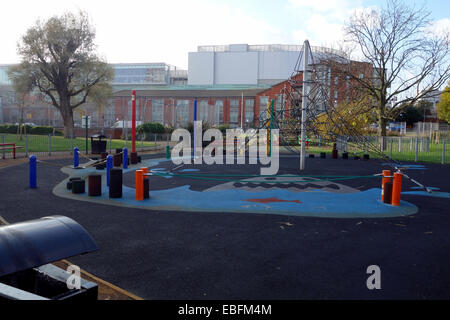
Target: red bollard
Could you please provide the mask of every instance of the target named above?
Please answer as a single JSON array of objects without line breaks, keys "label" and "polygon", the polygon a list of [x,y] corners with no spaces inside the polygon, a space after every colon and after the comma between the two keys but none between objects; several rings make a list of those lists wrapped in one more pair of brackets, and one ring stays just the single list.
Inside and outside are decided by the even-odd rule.
[{"label": "red bollard", "polygon": [[394,173],[393,183],[392,192],[392,200],[391,204],[394,206],[400,206],[401,191],[402,179],[402,174],[400,173]]},{"label": "red bollard", "polygon": [[147,176],[148,172],[148,168],[146,167],[142,167],[141,169],[143,172],[144,178],[143,191],[143,195],[144,199],[149,199],[149,177]]},{"label": "red bollard", "polygon": [[390,179],[391,173],[391,171],[389,170],[383,170],[382,173],[383,178],[382,179],[382,188],[381,197],[381,201],[384,202],[385,188],[385,184],[391,182],[391,177]]},{"label": "red bollard", "polygon": [[139,201],[145,200],[144,199],[144,180],[143,171],[141,170],[136,170],[135,175],[136,200]]}]

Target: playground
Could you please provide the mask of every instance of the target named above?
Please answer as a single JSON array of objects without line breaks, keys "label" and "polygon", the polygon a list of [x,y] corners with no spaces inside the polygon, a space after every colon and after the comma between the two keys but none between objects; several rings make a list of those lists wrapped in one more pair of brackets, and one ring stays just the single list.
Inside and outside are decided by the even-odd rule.
[{"label": "playground", "polygon": [[[276,124],[273,103],[266,137],[276,143],[263,146],[263,153],[277,157],[279,169],[276,174],[262,174],[263,164],[251,163],[252,154],[241,149],[227,154],[233,164],[195,164],[191,161],[197,150],[195,146],[186,153],[174,154],[166,145],[166,153],[140,154],[136,152],[135,129],[133,125],[131,150],[124,148],[92,158],[74,147],[73,158],[50,160],[31,155],[28,162],[0,169],[0,217],[11,223],[53,215],[63,215],[75,220],[89,232],[100,249],[88,255],[70,258],[70,262],[78,265],[86,271],[138,297],[146,299],[441,299],[450,297],[449,255],[450,221],[447,210],[450,198],[449,169],[445,164],[396,162],[378,151],[380,157],[376,159],[365,153],[360,156],[349,156],[346,143],[332,146],[331,154],[307,152],[304,142],[299,153],[278,154],[277,139],[271,135],[272,124]],[[369,289],[367,268],[374,265],[381,269],[381,288],[374,290]],[[366,153],[368,141],[361,139],[355,142]]]},{"label": "playground", "polygon": [[[316,158],[306,158],[306,169],[299,175],[299,156],[280,155],[280,171],[276,177],[259,177],[259,165],[176,165],[163,154],[141,155],[141,162],[115,168],[122,171],[123,187],[120,199],[108,196],[107,170],[90,166],[79,169],[73,169],[73,158],[37,162],[37,188],[29,188],[29,163],[0,169],[2,201],[0,205],[0,215],[11,223],[57,214],[68,216],[83,225],[98,244],[99,251],[70,259],[88,272],[145,299],[406,299],[448,298],[450,281],[448,248],[450,220],[446,211],[450,196],[448,167],[444,165],[403,163],[403,173],[433,191],[428,192],[405,177],[402,182],[400,206],[381,202],[381,171],[391,167],[380,160]],[[148,167],[149,199],[136,200],[136,170]],[[366,268],[377,264],[381,270],[382,290],[368,290]],[[101,175],[101,196],[89,196],[87,177],[92,174]],[[86,178],[86,188],[83,193],[74,193],[66,187],[69,178],[77,177]],[[78,166],[83,167],[91,161],[80,157]]]}]

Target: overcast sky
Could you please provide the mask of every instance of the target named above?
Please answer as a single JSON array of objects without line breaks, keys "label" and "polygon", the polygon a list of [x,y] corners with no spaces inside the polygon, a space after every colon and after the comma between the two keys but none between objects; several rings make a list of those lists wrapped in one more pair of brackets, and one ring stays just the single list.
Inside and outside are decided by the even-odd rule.
[{"label": "overcast sky", "polygon": [[[218,1],[206,0],[129,0],[125,1],[73,0],[14,0],[2,3],[0,19],[0,64],[17,63],[20,59],[16,52],[18,40],[38,18],[43,19],[69,11],[75,12],[81,9],[87,12],[96,31],[97,52],[110,63],[125,62],[165,62],[187,70],[188,52],[196,51],[198,45],[206,45],[240,43],[257,44],[301,44],[307,38],[313,46],[331,46],[342,37],[341,27],[353,10],[381,6],[385,1],[373,0],[225,0]],[[415,1],[419,5],[425,4],[438,28],[450,28],[450,1],[446,0]]]}]

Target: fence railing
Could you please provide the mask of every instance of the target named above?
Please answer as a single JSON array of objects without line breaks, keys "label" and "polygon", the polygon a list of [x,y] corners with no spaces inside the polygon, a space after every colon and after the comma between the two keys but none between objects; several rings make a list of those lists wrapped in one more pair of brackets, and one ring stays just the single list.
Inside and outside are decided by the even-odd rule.
[{"label": "fence railing", "polygon": [[450,141],[448,138],[432,139],[423,136],[409,137],[402,136],[396,137],[382,137],[370,136],[368,137],[358,137],[358,139],[351,137],[338,137],[337,142],[338,150],[353,152],[360,151],[368,153],[373,157],[377,158],[384,155],[394,160],[403,161],[426,162],[430,162],[446,164],[450,164],[450,150],[449,145]]},{"label": "fence railing", "polygon": [[[50,156],[64,154],[72,154],[76,146],[80,152],[90,154],[92,150],[91,139],[86,140],[86,138],[78,137],[74,137],[66,139],[62,136],[50,135],[24,135],[20,136],[16,134],[0,134],[0,143],[14,143],[16,147],[16,158],[26,157],[32,154],[39,156],[40,155]],[[167,139],[171,140],[168,135],[154,134],[149,134],[136,137],[136,148],[138,152],[157,150],[162,149],[166,144]],[[106,151],[111,153],[117,148],[121,148],[126,147],[131,148],[131,141],[128,139],[124,140],[112,139],[112,136],[106,136]],[[13,158],[12,146],[7,147],[0,147],[0,159]]]},{"label": "fence railing", "polygon": [[[374,158],[382,157],[382,153],[393,160],[423,162],[430,162],[446,164],[450,164],[450,139],[447,137],[438,139],[420,136],[412,137],[408,136],[390,137],[383,137],[370,136],[366,137],[339,137],[336,142],[339,151],[358,152],[368,153]],[[62,136],[44,135],[24,135],[20,138],[17,134],[0,134],[0,143],[14,143],[21,148],[16,150],[16,157],[25,157],[31,154],[49,156],[61,154],[72,154],[73,148],[77,146],[81,153],[86,153],[86,138],[76,138],[66,139]],[[157,150],[162,150],[167,144],[172,146],[176,143],[171,142],[171,134],[159,134],[148,133],[138,135],[136,139],[136,147],[138,152]],[[131,147],[131,142],[129,139],[121,140],[115,140],[110,136],[106,138],[106,151],[112,153],[116,148]],[[2,159],[8,158],[12,158],[13,154],[11,149],[2,148],[0,155]],[[315,142],[319,147],[331,149],[332,144],[323,142],[322,143],[320,138]],[[88,138],[87,145],[87,153],[91,152],[91,142]]]}]

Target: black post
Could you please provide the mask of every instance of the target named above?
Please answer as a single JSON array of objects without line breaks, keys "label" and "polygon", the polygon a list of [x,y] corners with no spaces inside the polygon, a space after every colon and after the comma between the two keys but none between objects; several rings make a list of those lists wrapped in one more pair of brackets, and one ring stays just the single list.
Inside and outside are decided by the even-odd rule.
[{"label": "black post", "polygon": [[88,155],[88,117],[86,114],[85,119],[85,126],[86,130],[85,130],[86,146],[86,155]]},{"label": "black post", "polygon": [[116,168],[112,168],[110,171],[110,176],[109,197],[111,198],[122,198],[122,169]]}]

